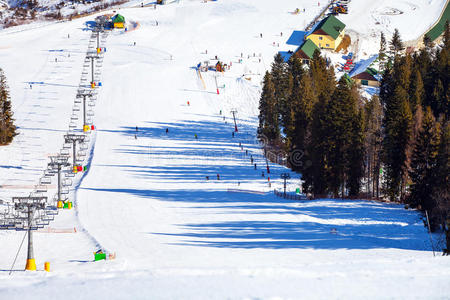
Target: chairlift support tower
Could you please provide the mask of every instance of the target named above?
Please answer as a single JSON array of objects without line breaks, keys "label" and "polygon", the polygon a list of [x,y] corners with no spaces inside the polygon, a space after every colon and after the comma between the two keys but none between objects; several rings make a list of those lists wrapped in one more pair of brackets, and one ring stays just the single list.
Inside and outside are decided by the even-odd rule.
[{"label": "chairlift support tower", "polygon": [[86,119],[86,97],[92,98],[92,91],[87,89],[78,91],[76,98],[83,98],[83,130],[87,124]]},{"label": "chairlift support tower", "polygon": [[58,197],[57,201],[61,201],[61,173],[62,167],[66,166],[70,166],[70,163],[68,162],[69,156],[65,155],[58,155],[56,156],[52,156],[50,157],[51,161],[48,165],[48,166],[57,171],[57,179]]},{"label": "chairlift support tower", "polygon": [[286,197],[286,183],[287,179],[290,179],[291,177],[289,173],[283,173],[280,175],[281,177],[284,181],[284,197]]},{"label": "chairlift support tower", "polygon": [[82,134],[67,134],[64,136],[66,144],[67,143],[72,143],[73,147],[73,165],[74,167],[77,165],[76,162],[76,144],[78,140],[78,142],[82,142],[85,140],[86,136]]},{"label": "chairlift support tower", "polygon": [[34,257],[33,244],[33,236],[32,231],[38,228],[37,222],[33,218],[36,211],[45,209],[45,204],[48,197],[36,197],[31,196],[27,197],[13,197],[14,209],[16,213],[15,218],[15,230],[26,230],[28,235],[28,241],[27,260],[25,270],[36,271],[36,265]]},{"label": "chairlift support tower", "polygon": [[231,110],[231,114],[232,112],[235,128],[235,132],[238,132],[237,123],[236,124],[236,119],[235,115],[237,114],[237,110],[236,109],[232,109],[234,110]]},{"label": "chairlift support tower", "polygon": [[92,72],[91,81],[91,86],[93,87],[95,83],[94,76],[94,60],[100,58],[100,56],[96,53],[89,53],[86,57],[90,59],[91,59],[91,74]]}]

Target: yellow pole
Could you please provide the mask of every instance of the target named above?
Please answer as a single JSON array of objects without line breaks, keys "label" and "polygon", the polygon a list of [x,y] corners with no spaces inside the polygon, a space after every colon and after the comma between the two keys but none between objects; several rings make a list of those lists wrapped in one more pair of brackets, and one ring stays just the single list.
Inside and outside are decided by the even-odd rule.
[{"label": "yellow pole", "polygon": [[36,271],[36,267],[35,260],[34,258],[32,259],[27,259],[26,268],[24,269],[31,271]]}]

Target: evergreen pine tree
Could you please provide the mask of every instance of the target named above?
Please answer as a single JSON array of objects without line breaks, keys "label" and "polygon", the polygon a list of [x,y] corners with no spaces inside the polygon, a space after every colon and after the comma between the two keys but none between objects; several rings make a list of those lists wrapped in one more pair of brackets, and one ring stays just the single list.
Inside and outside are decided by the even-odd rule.
[{"label": "evergreen pine tree", "polygon": [[280,132],[277,106],[277,102],[275,96],[275,88],[270,73],[267,71],[264,78],[262,94],[261,95],[259,109],[260,109],[259,122],[259,133],[263,135],[264,138],[268,140],[269,143],[272,143],[278,140]]},{"label": "evergreen pine tree", "polygon": [[415,70],[415,73],[413,70],[411,77],[409,89],[410,100],[411,110],[413,114],[415,113],[418,106],[421,106],[424,98],[425,92],[421,74],[418,70]]},{"label": "evergreen pine tree", "polygon": [[364,142],[365,138],[364,133],[364,114],[362,110],[358,110],[355,104],[351,115],[351,119],[350,144],[348,150],[348,159],[346,168],[348,173],[347,177],[347,181],[346,185],[349,192],[349,196],[357,196],[360,192],[361,185],[361,181],[363,177],[363,164],[365,151],[364,146]]},{"label": "evergreen pine tree", "polygon": [[339,197],[339,193],[344,196],[343,190],[345,179],[346,167],[348,159],[348,146],[351,142],[351,139],[349,130],[350,126],[349,122],[351,121],[350,116],[351,107],[349,107],[350,90],[344,78],[341,78],[336,89],[326,107],[325,122],[325,154],[328,159],[329,165],[327,172],[327,185],[335,197]]},{"label": "evergreen pine tree", "polygon": [[438,151],[436,167],[433,171],[436,179],[434,183],[433,190],[432,199],[436,206],[431,212],[431,222],[433,227],[441,225],[445,232],[446,236],[446,247],[447,251],[450,250],[450,187],[448,183],[449,182],[450,166],[450,121],[443,121],[441,125],[441,132],[440,143]]},{"label": "evergreen pine tree", "polygon": [[392,53],[393,51],[394,56],[398,55],[404,48],[404,46],[399,33],[398,29],[396,29],[395,28],[394,33],[390,42],[390,46]]},{"label": "evergreen pine tree", "polygon": [[334,71],[332,68],[327,68],[326,60],[322,57],[318,51],[316,51],[313,56],[313,59],[310,65],[309,71],[312,81],[314,93],[317,98],[322,97],[329,97],[333,92],[336,85]]},{"label": "evergreen pine tree", "polygon": [[374,95],[371,99],[365,106],[365,125],[366,151],[365,149],[367,166],[367,191],[370,192],[370,186],[372,187],[371,196],[379,198],[379,171],[381,166],[380,155],[383,135],[382,128],[383,110],[378,96]]},{"label": "evergreen pine tree", "polygon": [[324,143],[326,156],[328,161],[327,176],[327,185],[330,191],[337,197],[340,193],[343,198],[345,195],[344,189],[346,186],[349,190],[349,194],[353,196],[359,194],[360,185],[362,174],[362,167],[364,146],[362,115],[357,106],[357,95],[355,90],[350,89],[346,80],[342,77],[326,108],[325,123],[325,139]]},{"label": "evergreen pine tree", "polygon": [[385,186],[387,194],[391,200],[397,200],[398,196],[401,196],[402,190],[406,184],[406,180],[405,175],[407,171],[407,154],[410,141],[412,116],[410,111],[407,92],[403,87],[397,85],[392,96],[386,99],[384,124],[385,130],[385,137],[383,143],[383,154],[386,171],[385,176]]},{"label": "evergreen pine tree", "polygon": [[450,82],[449,78],[450,70],[450,61],[449,56],[450,52],[444,47],[436,52],[433,62],[431,69],[430,67],[429,84],[427,87],[426,92],[428,92],[427,104],[430,105],[432,110],[436,116],[443,114],[448,117],[450,102],[450,91],[449,86]]},{"label": "evergreen pine tree", "polygon": [[274,58],[274,62],[272,64],[272,68],[271,72],[272,80],[275,90],[275,95],[277,110],[279,114],[279,119],[282,120],[284,115],[288,114],[288,100],[290,93],[292,90],[292,76],[289,76],[288,68],[288,64],[284,60],[280,53],[277,53]]},{"label": "evergreen pine tree", "polygon": [[386,40],[383,32],[381,32],[380,41],[380,46],[378,59],[379,61],[380,70],[383,71],[385,67],[386,57]]},{"label": "evergreen pine tree", "polygon": [[16,131],[16,127],[13,123],[13,117],[12,119],[13,114],[11,110],[11,103],[9,93],[9,89],[7,85],[6,78],[2,69],[0,69],[0,145],[6,145],[12,142],[13,138],[17,135]]},{"label": "evergreen pine tree", "polygon": [[[293,144],[293,148],[305,154],[307,150],[307,145],[310,139],[311,131],[311,126],[313,110],[314,106],[317,101],[315,97],[314,93],[312,89],[310,74],[306,74],[301,78],[298,92],[299,98],[298,103],[300,108],[296,111],[295,118],[295,132],[292,140]],[[301,166],[302,167],[306,166],[308,160],[302,160],[301,162],[302,164],[295,167],[294,170],[302,170]],[[301,157],[304,159],[307,157],[305,155]]]},{"label": "evergreen pine tree", "polygon": [[384,73],[381,79],[380,84],[379,98],[382,105],[385,105],[389,98],[392,97],[393,92],[394,88],[394,82],[392,73],[392,69],[390,66],[386,66]]},{"label": "evergreen pine tree", "polygon": [[294,141],[297,135],[297,129],[296,122],[297,116],[302,109],[301,100],[303,95],[302,90],[301,82],[304,72],[302,64],[299,59],[294,58],[289,61],[289,76],[291,77],[292,85],[292,90],[290,94],[289,98],[286,104],[286,113],[282,115],[282,123],[284,131],[286,137],[285,141],[285,145],[286,151],[290,152],[294,147]]},{"label": "evergreen pine tree", "polygon": [[440,128],[439,123],[436,122],[431,110],[430,107],[427,107],[423,120],[421,129],[417,138],[414,149],[412,159],[410,175],[412,180],[410,199],[409,202],[414,206],[420,205],[425,210],[432,210],[436,205],[433,199],[433,188],[436,183],[436,176],[437,160],[440,141]]},{"label": "evergreen pine tree", "polygon": [[325,110],[327,106],[327,102],[329,101],[329,96],[323,95],[318,99],[317,103],[313,106],[312,113],[310,134],[306,138],[306,152],[304,156],[305,163],[303,165],[302,179],[304,180],[303,187],[304,191],[312,193],[316,196],[324,195],[328,193],[327,185],[326,183],[327,179],[326,175],[328,166],[328,160],[325,154],[326,130],[325,132],[326,118],[326,114]]}]

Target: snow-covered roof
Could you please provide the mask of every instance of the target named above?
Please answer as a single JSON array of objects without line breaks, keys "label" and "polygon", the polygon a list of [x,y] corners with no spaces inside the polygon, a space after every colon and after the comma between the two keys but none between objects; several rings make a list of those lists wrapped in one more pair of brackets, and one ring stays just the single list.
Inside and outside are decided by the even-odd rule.
[{"label": "snow-covered roof", "polygon": [[378,56],[378,54],[376,54],[365,60],[362,60],[356,63],[355,66],[349,74],[350,77],[352,77],[364,72],[377,58]]}]

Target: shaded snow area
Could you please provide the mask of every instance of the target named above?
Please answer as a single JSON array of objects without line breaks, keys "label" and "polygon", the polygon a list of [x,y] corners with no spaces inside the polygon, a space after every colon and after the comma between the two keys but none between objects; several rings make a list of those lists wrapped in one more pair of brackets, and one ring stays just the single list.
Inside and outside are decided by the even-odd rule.
[{"label": "shaded snow area", "polygon": [[[256,136],[259,97],[264,72],[269,69],[275,53],[298,47],[285,44],[294,30],[301,31],[327,3],[288,0],[277,3],[258,0],[208,1],[184,1],[166,6],[119,9],[127,21],[136,24],[135,30],[110,32],[101,42],[106,51],[101,65],[97,65],[101,82],[91,116],[96,128],[91,134],[84,165],[88,165],[88,172],[75,175],[69,194],[74,201],[74,209],[60,211],[49,227],[34,234],[34,249],[38,272],[24,272],[26,242],[19,254],[12,275],[8,273],[25,232],[0,231],[0,299],[334,299],[446,299],[449,294],[450,261],[447,257],[433,256],[430,240],[419,213],[399,205],[355,200],[285,200],[274,195],[273,188],[283,190],[280,174],[289,171],[288,192],[293,193],[300,184],[300,176],[281,166],[269,163],[270,175]],[[72,21],[33,28],[0,31],[0,65],[4,70],[10,86],[16,122],[20,133],[11,145],[0,148],[0,199],[9,202],[12,196],[29,194],[42,175],[51,155],[59,152],[73,115],[72,110],[80,79],[92,75],[83,73],[94,15]],[[195,66],[206,61],[213,66],[219,60],[231,67],[223,73],[198,72]],[[100,248],[117,256],[114,260],[93,262],[93,253]],[[436,5],[435,1],[421,1],[416,11],[423,14]],[[235,111],[238,129],[233,138],[234,123],[231,111]],[[53,181],[46,196],[53,197],[56,185]],[[45,261],[51,263],[51,273],[43,272]],[[298,6],[306,10],[298,15],[291,14]],[[353,0],[350,7],[361,5],[366,2]],[[376,9],[367,1],[368,11]],[[434,245],[441,236],[434,234]],[[361,30],[367,20],[360,19]],[[82,115],[78,112],[77,128]]]}]

